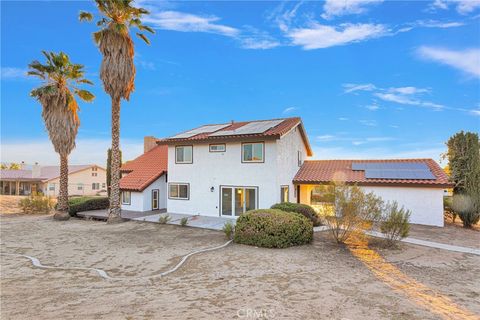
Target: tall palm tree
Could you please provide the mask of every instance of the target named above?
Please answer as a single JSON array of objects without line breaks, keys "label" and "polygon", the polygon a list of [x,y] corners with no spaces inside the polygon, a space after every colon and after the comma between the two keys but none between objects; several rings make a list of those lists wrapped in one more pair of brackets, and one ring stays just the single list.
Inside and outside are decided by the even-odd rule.
[{"label": "tall palm tree", "polygon": [[75,98],[75,96],[86,102],[91,102],[95,97],[91,92],[81,89],[79,86],[83,84],[93,84],[92,82],[84,78],[84,74],[83,65],[72,63],[67,55],[62,52],[58,53],[42,51],[46,59],[46,65],[36,60],[29,64],[29,69],[28,75],[39,77],[44,82],[43,85],[31,91],[30,95],[38,100],[43,107],[42,114],[48,134],[56,152],[60,155],[60,187],[57,208],[54,218],[58,220],[69,220],[68,208],[68,156],[75,147],[75,140],[80,123],[78,115],[79,108]]},{"label": "tall palm tree", "polygon": [[[120,172],[120,151],[119,146],[120,132],[120,102],[122,98],[128,101],[130,94],[134,89],[135,68],[134,63],[134,45],[130,33],[130,27],[135,27],[142,31],[154,33],[153,29],[142,24],[141,17],[149,12],[142,8],[132,7],[133,0],[95,0],[101,18],[96,23],[101,29],[93,34],[93,38],[103,57],[100,72],[100,77],[104,86],[104,90],[111,96],[112,110],[112,147],[110,205],[108,221],[110,223],[121,221],[120,192],[119,188]],[[80,12],[79,21],[90,21],[94,18],[92,14],[87,12]],[[141,32],[137,32],[137,36],[148,44],[150,40]]]}]

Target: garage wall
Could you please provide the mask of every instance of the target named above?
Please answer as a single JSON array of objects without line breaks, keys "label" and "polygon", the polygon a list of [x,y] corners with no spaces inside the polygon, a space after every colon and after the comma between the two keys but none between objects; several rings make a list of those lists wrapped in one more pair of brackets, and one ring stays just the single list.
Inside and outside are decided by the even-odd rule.
[{"label": "garage wall", "polygon": [[398,203],[411,211],[410,223],[444,227],[443,202],[443,189],[435,188],[424,188],[388,187],[362,187],[362,189],[368,192],[373,192],[385,201],[391,201],[396,200]]}]

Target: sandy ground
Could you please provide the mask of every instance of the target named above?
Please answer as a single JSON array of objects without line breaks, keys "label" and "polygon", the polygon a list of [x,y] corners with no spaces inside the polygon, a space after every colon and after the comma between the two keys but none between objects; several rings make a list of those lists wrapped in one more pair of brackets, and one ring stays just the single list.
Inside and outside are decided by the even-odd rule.
[{"label": "sandy ground", "polygon": [[22,211],[19,205],[19,201],[24,198],[26,198],[26,196],[18,196],[0,195],[0,214],[12,214],[21,213]]},{"label": "sandy ground", "polygon": [[[104,269],[114,276],[128,278],[120,281],[105,280],[90,272],[63,270],[43,270],[32,267],[29,260],[1,255],[1,319],[258,319],[260,315],[269,319],[439,319],[436,306],[423,303],[408,290],[396,289],[382,279],[346,247],[333,243],[328,233],[317,233],[312,245],[278,250],[258,248],[234,244],[222,249],[192,257],[179,271],[163,278],[138,278],[165,271],[177,263],[183,255],[196,249],[214,246],[225,243],[224,235],[219,232],[176,226],[134,222],[110,225],[100,222],[73,219],[66,222],[55,222],[48,217],[7,215],[0,217],[1,252],[29,254],[39,258],[43,264],[69,266],[79,265]],[[452,316],[459,318],[458,308],[463,310],[473,318],[480,316],[480,290],[478,276],[480,269],[480,257],[411,245],[402,244],[398,250],[375,249],[388,265],[429,289],[428,294],[439,297],[453,305]]]},{"label": "sandy ground", "polygon": [[459,224],[446,223],[444,227],[442,228],[418,225],[411,225],[409,237],[418,239],[438,242],[452,245],[463,246],[474,248],[480,248],[480,228],[477,224],[473,229],[466,229],[462,227],[461,223]]}]

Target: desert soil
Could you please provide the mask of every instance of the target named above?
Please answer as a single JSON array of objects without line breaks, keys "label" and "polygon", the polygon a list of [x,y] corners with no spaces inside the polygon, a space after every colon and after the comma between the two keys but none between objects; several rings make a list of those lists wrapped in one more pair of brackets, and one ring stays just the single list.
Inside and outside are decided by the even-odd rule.
[{"label": "desert soil", "polygon": [[[405,244],[394,250],[374,248],[386,263],[428,289],[428,294],[445,298],[435,305],[422,303],[410,290],[399,290],[392,287],[346,247],[334,243],[327,232],[316,233],[314,242],[310,245],[278,250],[232,244],[222,249],[194,256],[176,272],[163,278],[151,276],[171,268],[186,254],[194,250],[223,244],[226,240],[221,232],[168,225],[134,222],[110,225],[101,222],[72,219],[65,222],[52,221],[50,217],[4,215],[0,217],[1,252],[25,254],[39,258],[43,264],[59,266],[79,266],[100,268],[124,280],[105,280],[90,272],[66,270],[46,270],[34,268],[27,259],[1,255],[1,319],[257,319],[261,316],[270,319],[439,319],[438,304],[447,300],[452,307],[451,318],[465,318],[456,311],[463,310],[473,318],[480,316],[480,289],[478,277],[480,269],[480,256],[457,253]],[[464,237],[472,237],[471,233],[465,233]]]},{"label": "desert soil", "polygon": [[24,196],[18,196],[0,195],[0,214],[14,214],[21,213],[22,211],[19,205],[19,201],[24,198],[27,198]]}]

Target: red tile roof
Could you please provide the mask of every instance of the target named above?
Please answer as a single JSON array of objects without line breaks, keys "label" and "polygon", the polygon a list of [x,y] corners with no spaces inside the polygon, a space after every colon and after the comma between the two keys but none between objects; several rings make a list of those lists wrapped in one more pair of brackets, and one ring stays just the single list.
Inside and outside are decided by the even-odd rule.
[{"label": "red tile roof", "polygon": [[165,144],[157,146],[133,160],[124,164],[121,168],[122,173],[129,173],[120,179],[120,189],[134,191],[142,191],[162,175],[167,172],[168,160],[168,146]]},{"label": "red tile roof", "polygon": [[[170,144],[181,142],[197,142],[214,141],[237,140],[241,140],[247,138],[267,138],[278,139],[297,126],[299,126],[301,134],[307,149],[307,155],[312,157],[313,153],[308,140],[308,137],[302,123],[301,118],[297,117],[291,117],[293,118],[275,119],[269,119],[272,120],[283,120],[282,122],[262,133],[240,134],[224,136],[216,135],[212,136],[212,132],[199,134],[186,138],[168,138],[163,141]],[[228,126],[214,132],[216,133],[233,130],[240,128],[250,123],[262,121],[270,121],[268,120],[257,120],[255,121],[250,121],[227,123],[223,124]],[[207,124],[211,126],[215,124]]]},{"label": "red tile roof", "polygon": [[[367,185],[381,185],[392,186],[397,185],[402,186],[427,186],[445,188],[453,186],[448,180],[448,176],[438,164],[433,159],[393,159],[391,160],[323,160],[305,161],[293,180],[295,184],[326,184],[334,181],[348,184]],[[425,163],[436,178],[435,180],[405,179],[369,179],[365,178],[365,171],[352,171],[352,163],[361,163],[367,162],[372,163],[404,162],[419,163]]]}]

